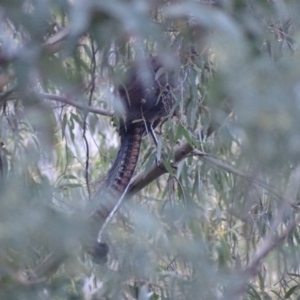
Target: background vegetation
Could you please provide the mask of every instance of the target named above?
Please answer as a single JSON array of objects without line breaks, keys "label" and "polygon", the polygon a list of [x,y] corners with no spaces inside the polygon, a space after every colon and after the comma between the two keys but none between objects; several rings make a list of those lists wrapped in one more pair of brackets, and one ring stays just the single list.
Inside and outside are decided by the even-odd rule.
[{"label": "background vegetation", "polygon": [[[300,299],[299,243],[300,237],[298,201],[300,178],[300,80],[299,23],[300,5],[298,0],[255,0],[191,1],[133,0],[127,1],[1,0],[0,5],[0,110],[0,172],[0,299],[263,299]],[[180,113],[177,118],[169,119],[163,127],[157,150],[148,136],[144,139],[139,164],[130,188],[132,197],[126,201],[107,228],[103,238],[110,245],[110,255],[106,266],[94,265],[86,255],[77,249],[75,237],[79,227],[70,223],[70,216],[80,214],[110,166],[118,150],[118,136],[112,120],[114,88],[129,64],[151,55],[159,55],[167,66],[180,66],[181,77],[177,97]],[[41,263],[59,243],[67,247],[69,255],[56,272],[37,272]],[[156,158],[162,162],[159,168],[155,163]]]}]

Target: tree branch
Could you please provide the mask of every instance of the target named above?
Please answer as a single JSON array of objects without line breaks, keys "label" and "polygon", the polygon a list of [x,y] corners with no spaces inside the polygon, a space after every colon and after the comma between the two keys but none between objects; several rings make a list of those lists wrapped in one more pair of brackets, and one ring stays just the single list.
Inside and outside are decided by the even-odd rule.
[{"label": "tree branch", "polygon": [[200,151],[196,149],[192,151],[192,154],[198,156],[201,161],[208,163],[229,173],[239,176],[245,180],[254,184],[262,188],[268,192],[270,194],[280,200],[282,200],[283,199],[281,194],[276,189],[265,182],[250,175],[244,173],[238,170],[228,163],[210,154],[206,153]]},{"label": "tree branch", "polygon": [[75,107],[84,111],[85,112],[89,112],[101,115],[108,116],[112,117],[114,114],[112,111],[104,110],[105,109],[100,109],[82,104],[79,103],[75,101],[69,100],[68,98],[61,96],[45,93],[39,93],[38,95],[49,100],[53,100],[57,102],[63,103]]},{"label": "tree branch", "polygon": [[[158,164],[160,165],[154,165],[147,173],[145,172],[141,172],[134,177],[131,181],[128,190],[127,197],[130,197],[148,185],[148,184],[167,172],[163,163]],[[186,141],[185,141],[174,147],[174,156],[175,160],[174,163],[178,163],[186,157],[193,151],[193,147]]]}]

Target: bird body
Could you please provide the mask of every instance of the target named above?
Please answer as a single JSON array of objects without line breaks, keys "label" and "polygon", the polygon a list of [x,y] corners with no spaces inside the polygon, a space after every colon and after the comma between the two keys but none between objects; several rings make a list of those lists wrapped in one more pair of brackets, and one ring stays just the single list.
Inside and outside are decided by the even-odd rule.
[{"label": "bird body", "polygon": [[[119,134],[121,139],[121,145],[115,160],[104,179],[103,183],[96,193],[87,211],[87,216],[84,221],[80,220],[82,227],[80,238],[80,242],[85,250],[90,254],[95,262],[102,263],[106,261],[109,249],[106,243],[97,241],[99,231],[112,214],[117,210],[125,195],[129,184],[135,170],[139,156],[142,138],[147,132],[167,118],[175,102],[172,92],[174,85],[172,73],[165,71],[158,57],[152,57],[146,61],[144,70],[141,70],[138,64],[129,69],[125,82],[120,85],[118,90],[122,104],[125,110],[125,115],[120,120]],[[69,254],[63,245],[57,247],[57,250],[52,252],[46,260],[36,268],[35,273],[38,278],[47,274],[58,268]]]}]

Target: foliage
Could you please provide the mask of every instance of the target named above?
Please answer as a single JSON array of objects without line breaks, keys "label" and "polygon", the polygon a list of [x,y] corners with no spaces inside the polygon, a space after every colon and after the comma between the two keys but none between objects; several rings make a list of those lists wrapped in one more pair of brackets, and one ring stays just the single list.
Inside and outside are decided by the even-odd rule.
[{"label": "foliage", "polygon": [[[0,28],[1,43],[0,62],[0,138],[1,142],[0,155],[0,299],[300,299],[299,247],[300,239],[298,208],[300,173],[299,159],[300,139],[300,85],[299,20],[300,6],[297,0],[282,1],[260,0],[187,1],[125,1],[3,0],[0,4],[1,17]],[[156,148],[148,136],[144,139],[137,171],[141,173],[130,187],[134,196],[126,201],[107,228],[104,238],[110,246],[110,257],[106,265],[96,266],[78,247],[75,237],[81,229],[79,223],[69,221],[82,211],[100,184],[117,153],[119,143],[112,112],[120,109],[114,105],[114,90],[131,61],[140,62],[150,54],[159,55],[166,66],[180,66],[180,84],[175,92],[180,112],[177,118],[169,118],[164,125]],[[35,277],[35,270],[57,245],[62,243],[68,250],[68,257],[56,272]],[[155,161],[162,161],[159,168]]]}]

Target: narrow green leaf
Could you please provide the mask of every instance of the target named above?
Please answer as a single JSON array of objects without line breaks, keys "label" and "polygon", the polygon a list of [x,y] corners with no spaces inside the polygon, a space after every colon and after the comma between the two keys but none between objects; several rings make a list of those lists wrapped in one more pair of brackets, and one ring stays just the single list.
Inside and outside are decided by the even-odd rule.
[{"label": "narrow green leaf", "polygon": [[296,285],[292,287],[286,292],[286,293],[284,297],[286,299],[290,298],[293,294],[298,289],[300,285]]}]

